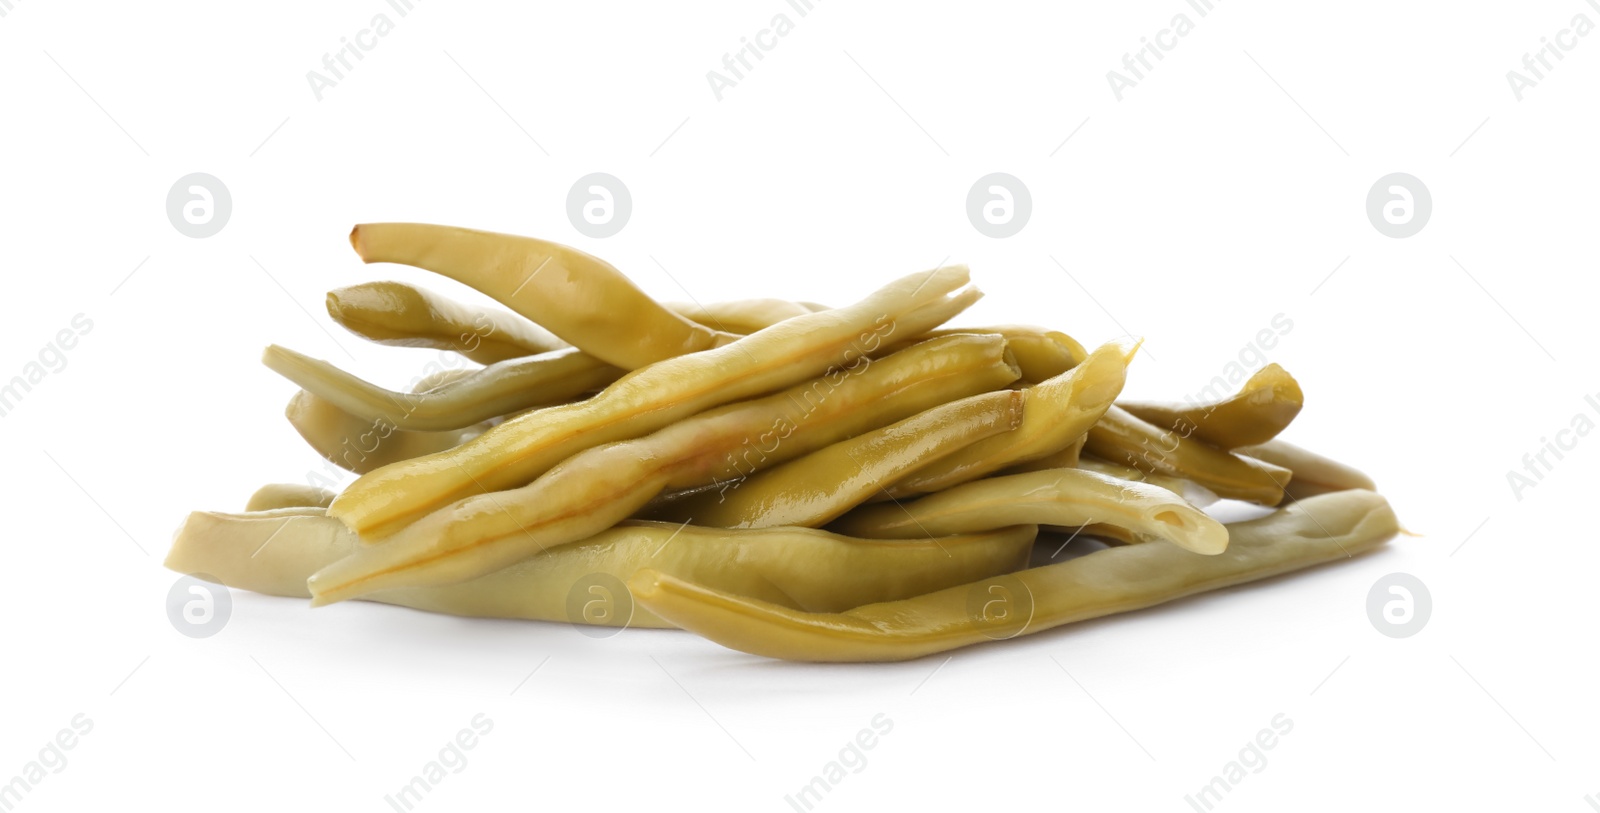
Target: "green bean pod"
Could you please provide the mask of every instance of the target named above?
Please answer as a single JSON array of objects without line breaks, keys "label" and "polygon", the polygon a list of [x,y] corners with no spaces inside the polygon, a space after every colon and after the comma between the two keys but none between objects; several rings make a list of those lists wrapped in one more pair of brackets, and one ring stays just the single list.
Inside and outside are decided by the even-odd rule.
[{"label": "green bean pod", "polygon": [[980,479],[905,503],[880,503],[851,511],[832,526],[834,530],[851,535],[874,538],[904,538],[974,532],[1020,522],[1052,526],[1112,525],[1151,539],[1162,539],[1196,553],[1215,555],[1228,547],[1228,534],[1222,525],[1172,492],[1149,484],[1124,480],[1081,469],[1057,469]]},{"label": "green bean pod", "polygon": [[1291,498],[1302,499],[1330,492],[1354,489],[1374,490],[1376,486],[1368,475],[1348,465],[1278,439],[1274,439],[1261,444],[1239,448],[1237,452],[1290,470],[1293,475],[1285,490]]},{"label": "green bean pod", "polygon": [[307,484],[275,483],[262,486],[253,493],[246,505],[246,512],[254,512],[286,508],[316,508],[325,509],[331,502],[335,495],[332,491]]},{"label": "green bean pod", "polygon": [[522,318],[497,308],[464,304],[427,289],[395,281],[376,281],[328,291],[325,308],[332,319],[351,332],[376,343],[393,346],[422,347],[455,351],[479,363],[486,364],[554,351],[568,346],[564,341]]},{"label": "green bean pod", "polygon": [[909,599],[864,606],[841,613],[806,613],[645,569],[628,582],[635,601],[659,617],[730,648],[762,656],[804,661],[857,662],[908,660],[1002,638],[1031,634],[1077,621],[1149,607],[1191,595],[1266,578],[1355,555],[1382,545],[1398,531],[1396,516],[1381,496],[1367,491],[1345,491],[1300,501],[1260,519],[1228,525],[1229,550],[1216,556],[1200,556],[1172,545],[1150,544],[1109,548],[1067,561],[982,580]]},{"label": "green bean pod", "polygon": [[611,264],[573,248],[538,239],[430,224],[383,223],[357,225],[351,233],[351,245],[364,262],[395,262],[429,270],[475,288],[571,344],[612,365],[631,371],[673,357],[727,344],[738,337],[709,329],[670,311],[644,293]]},{"label": "green bean pod", "polygon": [[689,416],[731,402],[776,391],[827,372],[859,365],[884,342],[902,335],[918,335],[945,322],[982,296],[968,285],[968,272],[961,266],[906,276],[854,305],[790,319],[723,347],[673,358],[632,372],[586,401],[537,411],[508,421],[456,449],[371,472],[347,487],[328,511],[363,535],[381,536],[470,495],[518,487],[529,482],[560,461],[588,447],[647,434]]},{"label": "green bean pod", "polygon": [[459,381],[476,371],[470,368],[460,368],[458,369],[441,369],[424,375],[417,378],[410,392],[415,393],[424,393],[445,385]]},{"label": "green bean pod", "polygon": [[1026,389],[1023,421],[1017,430],[985,440],[914,471],[888,489],[886,495],[897,499],[943,490],[1011,466],[1047,457],[1065,450],[1094,425],[1120,392],[1136,346],[1113,342],[1098,348],[1082,363],[1053,378]]},{"label": "green bean pod", "polygon": [[567,403],[584,394],[605,387],[623,375],[623,371],[571,347],[541,355],[501,361],[421,393],[402,393],[381,388],[325,362],[273,344],[263,353],[263,363],[275,372],[353,415],[369,421],[383,420],[403,430],[440,431],[460,428],[533,407]]},{"label": "green bean pod", "polygon": [[672,502],[659,518],[721,528],[757,528],[779,526],[820,527],[870,498],[905,473],[980,440],[1015,429],[1021,421],[1023,398],[1020,392],[1008,390],[977,395],[935,407],[895,423],[827,447],[800,458],[717,489],[701,491],[688,498]]},{"label": "green bean pod", "polygon": [[1148,472],[1129,466],[1115,463],[1090,455],[1083,455],[1072,467],[1094,472],[1117,479],[1147,483],[1173,492],[1191,504],[1202,508],[1216,503],[1219,498],[1216,494],[1192,481],[1170,475]]},{"label": "green bean pod", "polygon": [[801,303],[769,298],[752,299],[715,302],[705,305],[698,303],[667,303],[666,308],[701,325],[731,334],[744,335],[754,333],[790,318],[813,312]]},{"label": "green bean pod", "polygon": [[446,451],[480,435],[490,427],[488,422],[453,430],[434,432],[422,432],[400,429],[383,419],[371,421],[349,414],[332,403],[305,390],[300,390],[291,399],[285,411],[286,418],[312,448],[332,463],[357,474],[365,474],[385,466]]},{"label": "green bean pod", "polygon": [[1284,486],[1290,482],[1291,472],[1287,469],[1256,459],[1224,451],[1142,421],[1119,407],[1112,406],[1088,433],[1085,451],[1097,457],[1147,472],[1190,480],[1224,498],[1243,500],[1274,507],[1284,498]]},{"label": "green bean pod", "polygon": [[[731,465],[773,466],[802,455],[809,449],[842,440],[920,411],[929,403],[972,394],[969,388],[1003,386],[1017,377],[999,336],[965,336],[931,340],[874,363],[863,357],[855,370],[804,383],[765,397],[734,403],[689,417],[643,437],[591,447],[569,458],[523,488],[471,497],[425,517],[385,539],[363,534],[363,541],[380,541],[318,572],[309,582],[318,606],[390,587],[454,583],[489,572],[541,551],[592,535],[637,511],[667,488],[691,488],[712,483]],[[985,354],[987,369],[954,380],[928,374],[984,360]],[[756,460],[737,455],[761,438],[770,440]]]},{"label": "green bean pod", "polygon": [[[731,483],[950,402],[1007,387],[1016,381],[1019,372],[1005,341],[998,336],[956,336],[925,340],[893,354],[792,387],[787,397],[766,400],[779,411],[763,431],[724,436],[724,445],[701,443],[694,454],[675,463],[667,488],[672,491],[728,487]],[[729,405],[718,409],[728,415],[762,408],[759,403],[745,402],[746,406]]]},{"label": "green bean pod", "polygon": [[[382,591],[366,599],[452,615],[573,622],[608,626],[667,627],[667,623],[647,611],[636,609],[622,586],[638,569],[649,567],[800,610],[827,612],[918,595],[976,579],[1010,572],[1026,565],[1036,529],[1019,525],[987,533],[918,540],[858,540],[812,529],[788,528],[733,531],[658,523],[630,522],[458,585]],[[203,574],[231,587],[282,596],[309,598],[306,580],[314,572],[354,551],[360,545],[348,528],[326,516],[304,511],[249,514],[192,513],[177,533],[165,566],[177,572]]]},{"label": "green bean pod", "polygon": [[[326,304],[329,316],[352,333],[379,344],[455,351],[484,365],[506,360],[546,353],[570,347],[568,343],[518,315],[497,308],[465,304],[421,287],[397,281],[376,281],[329,291]],[[709,328],[743,336],[811,310],[803,304],[777,299],[750,299],[709,303],[666,303],[666,309]]]},{"label": "green bean pod", "polygon": [[1117,405],[1143,421],[1174,431],[1181,437],[1191,437],[1224,450],[1263,443],[1277,436],[1299,413],[1304,403],[1303,393],[1297,381],[1282,367],[1274,363],[1264,367],[1249,378],[1237,393],[1214,401],[1196,404],[1129,401]]},{"label": "green bean pod", "polygon": [[994,333],[1004,336],[1017,359],[1024,382],[1038,384],[1067,372],[1087,359],[1088,353],[1083,346],[1067,334],[1040,327],[1015,325],[970,328],[946,328],[929,332],[931,336],[949,335],[957,332]]},{"label": "green bean pod", "polygon": [[[1144,472],[1129,466],[1117,464],[1087,455],[1076,454],[1069,462],[1066,454],[1053,457],[1063,461],[1061,468],[1079,468],[1121,480],[1151,484],[1172,492],[1197,508],[1203,508],[1219,501],[1216,494],[1188,480]],[[1096,537],[1117,544],[1135,544],[1151,541],[1151,537],[1107,523],[1092,523],[1079,526],[1042,525],[1040,529],[1075,537],[1081,535]],[[1010,469],[1008,473],[1043,470],[1052,457],[1042,461]],[[1084,436],[1074,451],[1081,452],[1082,442],[1088,439]]]}]

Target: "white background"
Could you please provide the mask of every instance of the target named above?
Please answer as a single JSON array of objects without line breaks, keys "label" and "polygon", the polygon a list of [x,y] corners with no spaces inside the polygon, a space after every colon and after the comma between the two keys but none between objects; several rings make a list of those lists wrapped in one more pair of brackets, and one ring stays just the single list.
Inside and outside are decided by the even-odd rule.
[{"label": "white background", "polygon": [[[0,381],[17,374],[80,312],[94,327],[0,424],[6,517],[0,783],[15,775],[79,712],[95,726],[17,809],[187,808],[392,810],[385,802],[481,712],[495,727],[417,809],[697,808],[777,811],[879,713],[894,726],[816,809],[980,808],[1024,798],[1059,809],[1178,810],[1280,712],[1295,727],[1218,806],[1222,810],[1581,810],[1600,786],[1595,729],[1595,490],[1600,437],[1587,437],[1519,500],[1506,475],[1573,420],[1599,388],[1594,307],[1599,36],[1586,37],[1518,102],[1505,74],[1591,6],[1579,0],[1501,4],[1288,4],[1227,0],[1202,19],[1186,3],[926,5],[824,1],[802,19],[780,0],[694,4],[423,3],[402,19],[379,0],[234,4],[17,1],[0,21],[0,267],[5,271]],[[323,291],[374,278],[402,278],[468,299],[472,292],[407,268],[361,266],[345,242],[352,223],[426,220],[543,236],[600,254],[661,299],[773,296],[846,303],[891,277],[944,262],[968,262],[988,295],[962,322],[1042,322],[1093,344],[1131,332],[1149,338],[1126,392],[1179,398],[1204,386],[1280,312],[1294,327],[1267,355],[1301,380],[1309,405],[1286,437],[1366,468],[1417,536],[1363,559],[1149,611],[895,666],[811,666],[762,661],[677,632],[631,631],[597,642],[559,624],[466,621],[359,603],[320,609],[239,592],[224,631],[199,642],[174,632],[163,605],[176,576],[160,567],[172,531],[190,509],[238,509],[254,487],[323,469],[281,416],[293,387],[256,363],[262,346],[280,342],[395,387],[411,380],[435,353],[369,346],[325,318]],[[614,238],[586,239],[566,219],[572,181],[595,170],[619,176],[633,192],[633,218]],[[980,236],[964,214],[969,186],[996,170],[1022,178],[1034,198],[1030,223],[1008,240]],[[197,170],[222,178],[234,198],[230,223],[209,240],[180,236],[164,213],[172,182]],[[1379,235],[1363,203],[1376,178],[1397,170],[1421,177],[1433,194],[1432,221],[1408,240]],[[1396,570],[1426,582],[1434,613],[1420,635],[1398,641],[1376,633],[1364,609],[1369,587]],[[1118,102],[1105,75],[1181,11],[1196,29]],[[796,27],[718,102],[705,75],[781,11]],[[318,102],[305,74],[383,11],[397,25]]]}]

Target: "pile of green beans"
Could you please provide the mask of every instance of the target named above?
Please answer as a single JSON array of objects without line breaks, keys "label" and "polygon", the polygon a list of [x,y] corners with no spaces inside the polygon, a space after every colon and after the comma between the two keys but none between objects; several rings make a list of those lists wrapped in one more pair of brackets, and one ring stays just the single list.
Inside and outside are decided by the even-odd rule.
[{"label": "pile of green beans", "polygon": [[[379,281],[328,292],[328,315],[345,329],[380,344],[458,352],[464,362],[395,391],[284,347],[268,347],[263,362],[297,386],[285,414],[316,453],[359,476],[340,493],[291,483],[262,486],[241,513],[194,512],[178,530],[166,566],[233,587],[327,604],[355,598],[456,615],[684,629],[744,652],[801,661],[884,661],[920,657],[1282,574],[1372,549],[1398,533],[1397,518],[1364,473],[1279,438],[1304,406],[1300,384],[1277,364],[1265,366],[1231,395],[1205,403],[1162,403],[1119,399],[1138,344],[1113,340],[1089,351],[1064,332],[1034,326],[956,327],[946,325],[980,297],[963,265],[905,275],[848,306],[770,299],[671,305],[654,301],[604,260],[548,241],[436,225],[393,223],[356,226],[350,241],[363,262],[398,262],[435,272],[486,294],[502,307],[473,306],[406,283]],[[1258,504],[1264,516],[1224,525],[1205,510],[1222,499]]]}]

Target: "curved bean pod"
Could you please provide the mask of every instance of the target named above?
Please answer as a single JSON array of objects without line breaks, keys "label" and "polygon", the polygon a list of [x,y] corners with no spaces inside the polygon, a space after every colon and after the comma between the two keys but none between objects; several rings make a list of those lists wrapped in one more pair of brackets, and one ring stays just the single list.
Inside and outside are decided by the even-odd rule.
[{"label": "curved bean pod", "polygon": [[573,345],[609,363],[630,371],[666,359],[730,343],[737,337],[701,326],[670,311],[644,293],[611,264],[574,248],[532,238],[430,224],[380,223],[356,225],[350,236],[352,246],[364,262],[394,262],[422,268],[456,280],[482,292]]},{"label": "curved bean pod", "polygon": [[330,317],[350,332],[382,345],[431,348],[455,351],[479,363],[486,364],[553,351],[568,346],[564,341],[522,318],[497,308],[469,305],[420,287],[396,281],[375,281],[328,291],[325,306]]},{"label": "curved bean pod", "polygon": [[[568,343],[522,317],[500,309],[463,303],[430,290],[399,281],[375,281],[329,291],[326,303],[329,316],[352,333],[379,344],[452,350],[485,365],[513,358],[537,355],[569,347]],[[703,306],[697,303],[666,303],[666,309],[709,328],[740,335],[752,333],[783,320],[816,310],[804,304],[771,298],[717,302]]]},{"label": "curved bean pod", "polygon": [[478,436],[489,428],[487,423],[441,432],[421,432],[399,429],[383,420],[371,421],[354,416],[308,391],[302,390],[292,397],[285,411],[287,419],[312,448],[335,465],[357,474],[365,474],[385,466],[446,451]]},{"label": "curved bean pod", "polygon": [[863,606],[843,613],[804,613],[648,570],[639,571],[628,584],[636,602],[665,620],[731,648],[758,655],[804,661],[858,662],[907,660],[1001,638],[1035,633],[1076,621],[1144,608],[1199,593],[1271,577],[1365,552],[1384,543],[1398,531],[1396,516],[1381,496],[1367,491],[1346,491],[1297,502],[1260,519],[1228,525],[1230,548],[1217,556],[1199,556],[1171,545],[1151,544],[1109,548],[1057,564],[1022,571],[900,601]]},{"label": "curved bean pod", "polygon": [[[671,627],[644,609],[629,613],[629,597],[612,593],[601,576],[624,582],[644,566],[801,610],[827,612],[918,595],[984,577],[1010,572],[1026,565],[1036,530],[1028,525],[933,540],[857,540],[822,531],[795,528],[731,531],[658,523],[631,522],[461,584],[385,591],[368,596],[371,600],[453,615],[594,623],[608,626]],[[344,525],[320,514],[274,512],[251,514],[195,512],[180,527],[164,565],[177,572],[206,574],[231,587],[282,596],[309,598],[306,581],[311,574],[355,550],[360,543]],[[609,613],[568,615],[574,591],[587,600],[592,595]]]},{"label": "curved bean pod", "polygon": [[1145,422],[1114,405],[1105,412],[1099,423],[1089,430],[1085,451],[1095,456],[1151,473],[1172,476],[1193,481],[1221,497],[1248,501],[1273,507],[1283,500],[1285,486],[1292,480],[1288,469],[1259,460],[1223,451]]},{"label": "curved bean pod", "polygon": [[1131,466],[1114,463],[1092,456],[1084,455],[1072,466],[1118,479],[1147,483],[1173,492],[1191,504],[1201,508],[1217,503],[1219,496],[1193,481],[1169,475],[1146,472]]},{"label": "curved bean pod", "polygon": [[659,518],[725,528],[757,528],[777,526],[819,527],[867,500],[904,473],[982,439],[1015,429],[1021,421],[1023,400],[1021,392],[1008,390],[973,396],[933,408],[890,425],[832,445],[720,489],[707,490],[671,503]]},{"label": "curved bean pod", "polygon": [[254,512],[285,508],[326,508],[331,502],[335,495],[333,491],[306,484],[275,483],[262,486],[253,493],[246,505],[246,512]]},{"label": "curved bean pod", "polygon": [[[752,475],[958,399],[1000,389],[1016,382],[1019,373],[1005,342],[997,336],[959,336],[927,340],[894,354],[790,388],[788,397],[768,399],[768,405],[780,408],[780,417],[771,418],[764,431],[725,435],[724,440],[738,443],[733,449],[702,440],[693,456],[677,462],[666,487],[671,490],[693,490],[707,486],[721,488]],[[757,402],[718,408],[726,421],[739,413],[762,408]]]},{"label": "curved bean pod", "polygon": [[1225,450],[1268,442],[1286,428],[1299,413],[1304,403],[1303,393],[1297,381],[1276,363],[1267,365],[1250,377],[1235,394],[1211,402],[1196,404],[1149,402],[1119,402],[1118,406],[1143,421],[1175,431],[1182,437],[1191,437]]},{"label": "curved bean pod", "polygon": [[286,378],[356,417],[371,421],[383,420],[403,430],[436,431],[456,429],[532,407],[566,403],[585,393],[605,387],[622,376],[623,371],[571,347],[541,355],[501,361],[421,393],[404,393],[383,389],[325,362],[273,344],[264,351],[263,364]]},{"label": "curved bean pod", "polygon": [[[1202,508],[1218,501],[1216,495],[1197,485],[1181,479],[1148,474],[1136,469],[1081,455],[1082,448],[1087,438],[1083,436],[1070,447],[1045,458],[1006,469],[1002,474],[1017,474],[1063,468],[1079,468],[1121,480],[1153,484],[1173,492],[1195,507]],[[1149,539],[1125,528],[1105,523],[1092,523],[1078,526],[1044,525],[1040,529],[1075,536],[1082,534],[1112,540],[1120,544],[1136,544]]]},{"label": "curved bean pod", "polygon": [[787,319],[813,312],[809,308],[799,303],[773,298],[754,299],[714,302],[708,305],[696,303],[667,303],[666,307],[676,313],[707,327],[732,334],[745,335],[764,329]]},{"label": "curved bean pod", "polygon": [[[644,437],[595,446],[570,457],[523,488],[471,497],[430,515],[316,574],[308,583],[319,605],[390,587],[451,583],[486,573],[542,551],[591,535],[631,515],[667,488],[690,488],[714,482],[730,466],[768,467],[799,456],[811,448],[851,437],[918,411],[931,400],[937,403],[969,394],[972,387],[1012,381],[1017,375],[998,336],[963,336],[931,340],[874,363],[862,358],[856,370],[800,384],[775,394],[702,412]],[[987,351],[987,370],[955,380],[927,377],[928,370],[947,371],[946,359],[981,361]],[[755,438],[762,456],[753,460],[736,454],[749,448]]]},{"label": "curved bean pod", "polygon": [[1294,474],[1286,488],[1287,495],[1295,499],[1301,499],[1326,493],[1354,489],[1373,490],[1377,487],[1368,475],[1350,466],[1278,439],[1274,439],[1262,444],[1239,448],[1237,452],[1290,470]]},{"label": "curved bean pod", "polygon": [[423,375],[417,379],[411,390],[412,393],[420,393],[427,392],[441,386],[458,381],[472,374],[475,370],[468,368],[461,369],[444,369]]},{"label": "curved bean pod", "polygon": [[887,495],[897,499],[942,490],[1012,466],[1052,455],[1068,448],[1098,420],[1120,391],[1136,347],[1114,341],[1098,348],[1081,364],[1038,385],[1022,390],[1026,398],[1023,421],[1017,430],[985,440],[917,470],[887,489]]},{"label": "curved bean pod", "polygon": [[1111,525],[1148,538],[1166,540],[1192,552],[1215,555],[1228,548],[1228,534],[1223,525],[1168,490],[1150,484],[1127,481],[1080,469],[1059,469],[981,479],[905,503],[882,503],[857,509],[842,518],[832,526],[841,533],[872,538],[903,538],[973,532],[1019,522],[1055,526]]},{"label": "curved bean pod", "polygon": [[1089,355],[1085,348],[1068,334],[1035,326],[1002,325],[998,326],[971,328],[948,328],[932,331],[927,335],[940,336],[961,332],[996,333],[1005,337],[1021,368],[1024,381],[1035,384],[1046,381],[1070,370],[1085,361]]},{"label": "curved bean pod", "polygon": [[542,410],[503,423],[473,441],[443,453],[369,473],[346,488],[328,512],[362,534],[382,536],[469,495],[523,486],[565,458],[592,446],[647,434],[688,416],[728,403],[781,389],[834,369],[859,363],[891,336],[920,334],[950,319],[982,295],[969,287],[966,268],[952,267],[903,277],[853,306],[795,317],[724,347],[672,358],[626,375],[597,395],[582,402]]}]

